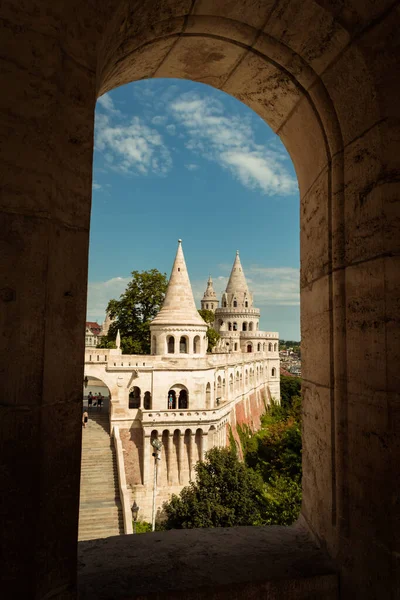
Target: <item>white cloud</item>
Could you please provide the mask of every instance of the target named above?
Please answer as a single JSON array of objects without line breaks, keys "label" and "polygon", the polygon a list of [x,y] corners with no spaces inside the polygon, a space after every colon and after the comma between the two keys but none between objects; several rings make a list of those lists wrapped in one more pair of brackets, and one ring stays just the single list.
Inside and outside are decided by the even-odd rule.
[{"label": "white cloud", "polygon": [[176,126],[173,124],[168,124],[166,127],[166,129],[170,135],[175,135],[176,131]]},{"label": "white cloud", "polygon": [[143,120],[134,116],[128,123],[118,124],[112,124],[110,120],[102,118],[96,124],[95,142],[96,148],[104,154],[105,159],[113,168],[126,174],[140,174],[145,175],[149,173],[162,175],[168,172],[172,165],[172,161],[169,150],[164,145],[162,136],[154,129],[145,124]]},{"label": "white cloud", "polygon": [[116,115],[121,115],[121,111],[115,108],[113,101],[110,95],[109,94],[105,94],[99,98],[97,102],[103,108],[110,113]]},{"label": "white cloud", "polygon": [[94,282],[88,282],[87,315],[88,320],[99,320],[100,323],[104,320],[106,307],[110,299],[118,299],[125,290],[130,278],[128,277],[115,277],[106,281]]},{"label": "white cloud", "polygon": [[198,169],[199,169],[199,165],[193,163],[189,163],[184,165],[186,169],[188,169],[190,171],[194,171]]},{"label": "white cloud", "polygon": [[94,190],[98,190],[102,189],[102,186],[94,181],[93,181],[92,185],[92,189]]},{"label": "white cloud", "polygon": [[193,93],[187,93],[174,100],[170,105],[170,109],[175,118],[186,130],[189,137],[185,147],[190,150],[218,163],[223,167],[227,169],[247,187],[258,190],[265,194],[274,195],[283,195],[297,192],[297,182],[288,169],[286,164],[287,156],[271,142],[267,145],[256,144],[250,119],[237,116],[226,116],[223,104],[213,98],[203,97]]},{"label": "white cloud", "polygon": [[154,117],[153,117],[151,121],[153,125],[163,125],[166,123],[167,119],[167,117],[165,116],[158,115]]}]

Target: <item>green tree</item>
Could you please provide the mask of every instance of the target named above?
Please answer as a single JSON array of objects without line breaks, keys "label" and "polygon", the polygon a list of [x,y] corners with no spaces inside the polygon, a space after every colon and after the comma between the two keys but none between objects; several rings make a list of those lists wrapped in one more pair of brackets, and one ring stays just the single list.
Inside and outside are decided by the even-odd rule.
[{"label": "green tree", "polygon": [[301,395],[301,379],[297,377],[287,376],[281,375],[280,382],[281,400],[281,404],[284,409],[287,410],[291,407],[292,403],[292,397]]},{"label": "green tree", "polygon": [[108,348],[110,343],[114,343],[119,329],[121,337],[121,349],[124,354],[150,354],[150,324],[161,308],[165,295],[168,283],[166,275],[161,273],[155,268],[148,271],[132,271],[132,279],[128,284],[125,292],[121,295],[119,300],[113,299],[108,303],[107,310],[113,320],[108,333],[101,341],[100,347]]},{"label": "green tree", "polygon": [[208,327],[206,335],[207,335],[208,343],[207,352],[212,352],[212,350],[215,346],[220,338],[220,335],[212,326],[214,322],[214,312],[210,310],[204,309],[197,310],[203,319],[207,323]]},{"label": "green tree", "polygon": [[206,455],[204,462],[197,463],[195,467],[196,480],[182,490],[179,496],[173,495],[170,501],[163,506],[166,517],[165,528],[174,529],[205,527],[225,527],[243,525],[262,525],[265,521],[265,511],[266,505],[264,484],[260,476],[238,460],[236,453],[227,448],[212,448]]}]

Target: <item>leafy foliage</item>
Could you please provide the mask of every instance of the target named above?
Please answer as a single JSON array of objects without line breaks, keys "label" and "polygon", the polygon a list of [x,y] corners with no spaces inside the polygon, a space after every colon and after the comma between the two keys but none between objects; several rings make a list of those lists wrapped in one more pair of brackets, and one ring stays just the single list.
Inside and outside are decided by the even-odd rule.
[{"label": "leafy foliage", "polygon": [[170,501],[164,504],[164,510],[167,517],[165,524],[166,529],[175,528],[179,529],[201,527],[228,527],[236,525],[259,525],[264,523],[264,484],[261,477],[238,460],[236,454],[227,448],[212,448],[206,455],[205,461],[197,463],[195,467],[196,475],[196,480],[182,490],[179,496],[173,495]]},{"label": "leafy foliage", "polygon": [[287,376],[281,375],[280,381],[281,397],[281,404],[283,408],[287,409],[291,406],[293,396],[301,396],[301,379],[297,377]]},{"label": "leafy foliage", "polygon": [[[147,533],[152,531],[152,527],[151,523],[144,521],[139,521],[139,519],[136,523],[136,533],[138,534],[143,533]],[[135,532],[135,526],[133,522],[133,529]]]},{"label": "leafy foliage", "polygon": [[208,345],[207,352],[212,352],[212,350],[215,346],[220,338],[220,335],[212,326],[214,322],[214,312],[210,310],[204,309],[197,310],[200,315],[207,324],[208,326],[207,333]]},{"label": "leafy foliage", "polygon": [[121,349],[124,354],[149,354],[151,349],[150,338],[150,323],[158,313],[164,299],[168,283],[166,275],[161,273],[156,268],[148,271],[132,271],[132,279],[128,284],[125,292],[121,295],[119,300],[111,299],[106,309],[113,320],[107,336],[103,338],[100,347],[111,347],[109,343],[114,343],[118,329],[121,336]]}]

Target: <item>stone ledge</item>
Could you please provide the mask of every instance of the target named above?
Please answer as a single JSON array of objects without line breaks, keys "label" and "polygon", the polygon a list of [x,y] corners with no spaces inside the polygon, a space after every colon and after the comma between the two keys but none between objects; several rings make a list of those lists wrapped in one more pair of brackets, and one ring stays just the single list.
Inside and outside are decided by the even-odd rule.
[{"label": "stone ledge", "polygon": [[303,526],[297,524],[292,527],[240,527],[215,529],[175,530],[134,536],[128,535],[78,543],[78,580],[80,600],[128,600],[163,599],[218,600],[228,598],[232,600],[254,600],[262,598],[270,600],[313,599],[336,600],[338,596],[338,577],[333,563],[317,546]]}]

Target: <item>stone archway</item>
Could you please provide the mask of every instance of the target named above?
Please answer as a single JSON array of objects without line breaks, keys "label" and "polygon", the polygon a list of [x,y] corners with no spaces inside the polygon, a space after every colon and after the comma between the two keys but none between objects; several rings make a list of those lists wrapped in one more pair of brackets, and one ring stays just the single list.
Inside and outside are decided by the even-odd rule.
[{"label": "stone archway", "polygon": [[[387,459],[397,444],[395,421],[397,401],[398,293],[398,242],[395,201],[398,196],[398,157],[394,136],[398,106],[396,38],[400,23],[395,3],[376,3],[316,1],[261,3],[178,3],[171,1],[137,6],[127,1],[60,5],[44,0],[41,11],[26,11],[24,2],[15,1],[16,10],[7,12],[7,35],[3,35],[6,86],[14,91],[4,101],[3,137],[10,139],[2,181],[5,188],[4,215],[6,282],[2,289],[3,388],[0,397],[13,399],[3,423],[5,439],[24,440],[2,456],[9,479],[5,516],[8,551],[4,571],[17,574],[15,593],[27,597],[52,594],[52,590],[74,588],[80,434],[79,428],[88,243],[95,96],[125,83],[147,77],[179,76],[207,82],[246,102],[281,135],[295,165],[301,193],[301,287],[304,383],[303,515],[313,532],[339,561],[342,594],[352,597],[356,591],[365,598],[393,595],[390,548],[396,548],[393,498],[396,491],[396,464]],[[43,561],[17,568],[23,539],[39,557],[52,555],[52,576]],[[62,408],[68,436],[56,436],[53,425]],[[46,525],[57,521],[60,514],[65,516],[56,529]],[[373,539],[374,552],[363,552]],[[60,345],[60,332],[68,332]],[[316,417],[323,426],[315,430]],[[30,497],[29,513],[24,499]],[[20,434],[28,428],[29,438]]]}]

